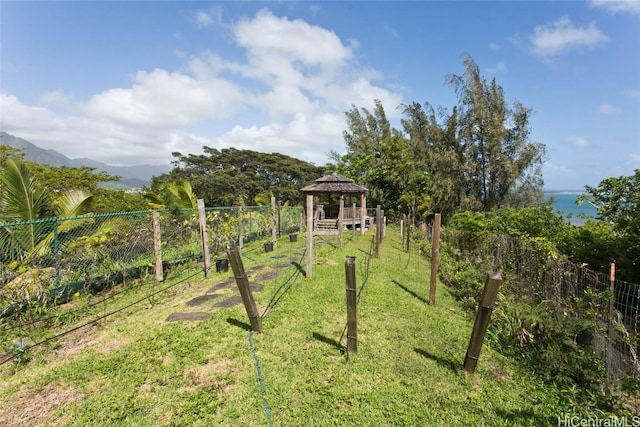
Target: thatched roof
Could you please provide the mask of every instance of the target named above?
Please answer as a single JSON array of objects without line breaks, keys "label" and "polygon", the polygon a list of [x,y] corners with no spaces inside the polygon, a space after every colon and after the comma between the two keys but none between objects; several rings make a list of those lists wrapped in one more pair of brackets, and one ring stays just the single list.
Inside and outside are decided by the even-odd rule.
[{"label": "thatched roof", "polygon": [[337,174],[333,173],[331,174],[320,178],[315,181],[315,183],[305,187],[300,190],[303,193],[307,193],[316,194],[320,193],[325,194],[329,193],[336,194],[350,194],[355,193],[360,194],[368,191],[366,188],[357,184],[353,180]]}]

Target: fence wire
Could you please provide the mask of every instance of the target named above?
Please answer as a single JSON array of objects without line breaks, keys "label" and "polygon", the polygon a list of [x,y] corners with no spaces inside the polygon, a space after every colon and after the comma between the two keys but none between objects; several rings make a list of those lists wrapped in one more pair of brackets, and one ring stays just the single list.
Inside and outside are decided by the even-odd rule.
[{"label": "fence wire", "polygon": [[[485,270],[502,271],[504,276],[511,278],[510,290],[519,293],[522,297],[544,304],[554,310],[557,316],[570,316],[580,319],[587,319],[594,322],[594,347],[597,355],[604,361],[607,371],[607,382],[610,387],[628,375],[640,378],[640,286],[615,279],[612,281],[610,276],[590,269],[585,265],[576,264],[545,244],[543,240],[510,236],[479,236],[448,229],[442,232],[442,241],[451,248],[458,259],[464,259]],[[423,238],[431,239],[429,228],[423,228]]]},{"label": "fence wire", "polygon": [[[154,271],[155,262],[153,210],[61,218],[49,218],[36,221],[0,224],[0,325],[10,327],[9,319],[27,311],[29,322],[45,316],[46,306],[68,302],[75,294],[85,292],[94,293],[122,283],[129,285],[131,281],[146,277]],[[274,211],[268,206],[247,207],[217,207],[205,209],[207,244],[211,257],[223,255],[230,243],[248,242],[264,238],[274,229],[278,234],[299,231],[302,209],[298,207],[278,207]],[[198,209],[175,210],[159,210],[159,230],[161,246],[161,258],[165,274],[177,265],[197,261],[203,254]]]}]

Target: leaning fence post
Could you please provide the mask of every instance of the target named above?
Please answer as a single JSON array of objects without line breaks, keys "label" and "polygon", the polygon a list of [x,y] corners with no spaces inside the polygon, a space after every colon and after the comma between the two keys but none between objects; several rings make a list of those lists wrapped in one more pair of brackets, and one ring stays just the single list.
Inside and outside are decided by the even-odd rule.
[{"label": "leaning fence post", "polygon": [[160,216],[159,212],[154,210],[152,213],[153,224],[154,242],[155,266],[155,275],[156,281],[161,282],[163,281],[162,249],[161,241],[161,237]]},{"label": "leaning fence post", "polygon": [[355,265],[356,257],[354,256],[346,256],[345,261],[346,297],[347,313],[347,350],[350,351],[357,352],[357,307],[356,284]]},{"label": "leaning fence post", "polygon": [[496,301],[499,288],[502,279],[500,273],[496,272],[487,275],[487,277],[477,313],[464,362],[464,370],[469,373],[473,373],[477,364],[482,345],[494,306]]},{"label": "leaning fence post", "polygon": [[429,305],[435,305],[437,276],[438,276],[440,244],[441,224],[441,214],[436,212],[434,220],[434,227],[432,237],[431,267],[430,286],[430,292]]},{"label": "leaning fence post", "polygon": [[613,261],[610,265],[610,287],[609,310],[608,322],[606,364],[606,380],[607,392],[610,393],[613,379],[613,359],[614,361],[613,352],[614,326],[613,322],[615,307],[615,289],[616,267],[615,263]]},{"label": "leaning fence post", "polygon": [[240,294],[246,311],[249,318],[252,330],[256,332],[262,332],[262,326],[261,321],[250,287],[247,275],[245,271],[239,251],[236,245],[234,245],[229,248],[228,253],[229,259]]},{"label": "leaning fence post", "polygon": [[209,277],[211,266],[210,256],[208,242],[208,236],[206,228],[206,219],[205,208],[203,199],[197,199],[197,205],[199,217],[199,225],[201,238],[203,258],[204,262],[204,272],[205,278]]}]

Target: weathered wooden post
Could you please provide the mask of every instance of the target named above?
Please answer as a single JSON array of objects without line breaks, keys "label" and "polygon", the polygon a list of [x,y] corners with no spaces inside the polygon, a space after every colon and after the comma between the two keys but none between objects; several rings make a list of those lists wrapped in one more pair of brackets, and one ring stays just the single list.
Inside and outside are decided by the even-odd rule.
[{"label": "weathered wooden post", "polygon": [[356,264],[355,265],[356,257],[354,256],[347,256],[345,260],[346,297],[347,313],[347,350],[350,351],[357,352],[357,291],[356,276],[355,272]]},{"label": "weathered wooden post", "polygon": [[237,212],[238,235],[238,247],[239,251],[242,251],[244,244],[244,239],[243,218],[243,210],[242,206],[239,206]]},{"label": "weathered wooden post", "polygon": [[402,240],[404,241],[404,219],[405,215],[403,213],[403,219],[400,220],[400,235]]},{"label": "weathered wooden post", "polygon": [[339,247],[342,248],[343,244],[343,233],[344,223],[343,219],[345,206],[344,208],[344,195],[340,195],[339,205],[338,222],[337,227],[338,225],[339,241]]},{"label": "weathered wooden post", "polygon": [[432,238],[431,264],[430,289],[429,305],[435,305],[436,293],[436,287],[438,274],[440,245],[441,223],[441,214],[436,212],[434,220],[434,228]]},{"label": "weathered wooden post", "polygon": [[381,213],[381,206],[377,204],[376,213],[376,224],[375,245],[375,257],[378,258],[379,256],[379,249],[381,241],[381,220],[382,222]]},{"label": "weathered wooden post", "polygon": [[606,364],[606,383],[607,393],[610,393],[613,377],[613,346],[615,330],[613,322],[615,307],[615,289],[616,267],[615,263],[613,261],[610,265],[610,291],[608,321]]},{"label": "weathered wooden post", "polygon": [[228,256],[241,297],[248,316],[249,318],[252,330],[256,332],[262,332],[262,326],[261,321],[250,287],[247,275],[246,274],[239,251],[235,244],[228,249]]},{"label": "weathered wooden post", "polygon": [[360,217],[361,221],[360,225],[361,235],[364,235],[365,231],[366,221],[366,197],[365,193],[362,193],[361,196]]},{"label": "weathered wooden post", "polygon": [[405,225],[405,250],[408,254],[410,250],[410,245],[411,227],[411,223],[412,222],[408,221]]},{"label": "weathered wooden post", "polygon": [[205,208],[203,199],[197,199],[197,205],[199,217],[199,225],[201,238],[204,268],[204,272],[205,278],[208,278],[210,273],[211,267],[210,255],[208,243],[208,235],[206,227],[206,219]]},{"label": "weathered wooden post", "polygon": [[277,240],[277,231],[278,233],[276,222],[276,201],[275,197],[271,197],[271,240],[273,244],[274,249],[275,249]]},{"label": "weathered wooden post", "polygon": [[473,373],[477,364],[485,335],[495,303],[499,289],[500,284],[502,279],[500,273],[495,272],[487,275],[487,277],[477,313],[464,362],[464,370],[469,373]]},{"label": "weathered wooden post", "polygon": [[354,202],[352,205],[352,240],[355,239],[356,220],[356,205]]},{"label": "weathered wooden post", "polygon": [[307,230],[306,235],[307,235],[306,242],[306,278],[312,278],[313,254],[313,227],[314,229],[313,194],[307,194],[306,199]]},{"label": "weathered wooden post", "polygon": [[162,249],[161,238],[160,216],[159,212],[154,210],[152,213],[153,224],[154,238],[155,267],[155,275],[156,281],[161,282],[163,281]]}]

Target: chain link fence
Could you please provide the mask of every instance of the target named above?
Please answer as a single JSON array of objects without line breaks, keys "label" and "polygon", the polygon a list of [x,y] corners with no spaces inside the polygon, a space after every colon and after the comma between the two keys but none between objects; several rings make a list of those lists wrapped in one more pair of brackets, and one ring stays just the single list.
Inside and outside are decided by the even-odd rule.
[{"label": "chain link fence", "polygon": [[[160,235],[163,268],[168,269],[175,265],[201,259],[203,255],[198,209],[193,209],[159,210],[159,228],[154,231],[153,211],[142,211],[60,218],[49,218],[36,221],[0,224],[0,319],[9,317],[34,304],[42,305],[65,302],[78,292],[98,292],[111,286],[143,277],[152,272],[156,263],[156,252],[154,248],[154,233]],[[302,207],[278,207],[274,210],[267,206],[247,207],[218,207],[205,209],[206,225],[210,257],[226,255],[227,244],[241,240],[245,243],[264,238],[276,227],[278,234],[295,232],[300,230]]]}]

